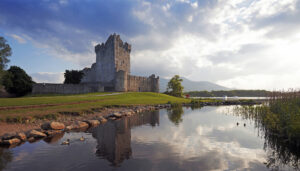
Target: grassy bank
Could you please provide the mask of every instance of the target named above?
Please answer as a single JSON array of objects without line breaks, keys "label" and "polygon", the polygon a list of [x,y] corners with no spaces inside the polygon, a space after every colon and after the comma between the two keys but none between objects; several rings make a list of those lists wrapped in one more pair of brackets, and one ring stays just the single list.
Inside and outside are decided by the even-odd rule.
[{"label": "grassy bank", "polygon": [[178,98],[170,96],[163,94],[147,92],[140,93],[138,92],[133,92],[129,93],[95,93],[75,95],[54,95],[44,96],[46,95],[32,97],[12,98],[0,98],[0,120],[4,121],[9,120],[21,120],[27,117],[31,118],[32,117],[41,118],[45,117],[50,119],[57,117],[60,113],[67,112],[78,112],[81,114],[85,114],[93,112],[104,107],[113,107],[129,105],[147,105],[164,104],[169,102],[174,103],[189,103],[190,100],[182,98]]}]

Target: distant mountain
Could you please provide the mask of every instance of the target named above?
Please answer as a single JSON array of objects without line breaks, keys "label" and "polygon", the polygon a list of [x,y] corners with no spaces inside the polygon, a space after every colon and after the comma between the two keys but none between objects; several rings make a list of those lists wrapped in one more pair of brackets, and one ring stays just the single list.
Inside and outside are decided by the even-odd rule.
[{"label": "distant mountain", "polygon": [[[183,81],[182,84],[184,87],[184,92],[193,91],[202,91],[223,90],[229,90],[229,88],[221,86],[217,84],[206,81],[192,81],[186,78],[182,77]],[[160,83],[159,81],[160,87],[160,92],[162,92],[166,91],[167,85],[169,81],[169,79],[160,78]]]}]

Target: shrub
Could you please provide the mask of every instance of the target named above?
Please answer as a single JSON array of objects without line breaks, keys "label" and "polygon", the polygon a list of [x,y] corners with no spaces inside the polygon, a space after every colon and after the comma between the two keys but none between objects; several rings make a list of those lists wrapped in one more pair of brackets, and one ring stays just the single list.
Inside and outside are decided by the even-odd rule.
[{"label": "shrub", "polygon": [[3,84],[5,88],[6,91],[17,96],[22,96],[32,91],[32,84],[35,82],[33,82],[31,77],[22,69],[19,67],[15,66],[11,66],[9,70],[5,73],[3,80]]}]

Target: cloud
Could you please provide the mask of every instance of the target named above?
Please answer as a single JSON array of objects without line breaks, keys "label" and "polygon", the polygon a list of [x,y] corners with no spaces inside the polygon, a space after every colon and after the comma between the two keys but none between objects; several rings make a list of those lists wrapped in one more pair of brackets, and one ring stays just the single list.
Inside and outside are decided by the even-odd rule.
[{"label": "cloud", "polygon": [[[113,0],[108,2],[104,1],[79,0],[69,1],[64,0],[46,1],[40,1],[30,0],[25,2],[21,0],[12,1],[4,0],[0,2],[0,26],[10,35],[17,35],[16,39],[21,43],[20,35],[30,41],[38,48],[46,49],[49,54],[81,67],[88,67],[95,61],[94,44],[105,41],[109,34],[115,32],[121,35],[122,39],[132,44],[132,73],[138,75],[149,75],[154,73],[163,77],[169,77],[175,74],[179,74],[193,80],[206,80],[236,87],[232,82],[238,82],[239,88],[266,88],[271,89],[278,86],[272,85],[285,72],[289,72],[293,79],[299,71],[297,64],[297,53],[300,42],[299,0],[280,0],[268,1],[256,0],[252,1],[246,0],[218,0],[208,1],[186,0],[168,1],[144,0],[122,1]],[[281,88],[286,88],[300,84],[300,81],[286,80],[287,84],[280,84]],[[267,84],[261,84],[259,80],[264,77],[269,79]],[[257,85],[246,84],[250,80]]]},{"label": "cloud", "polygon": [[19,36],[15,34],[13,34],[9,35],[20,43],[22,44],[26,43],[26,40],[20,36]]},{"label": "cloud", "polygon": [[33,81],[40,83],[63,83],[64,79],[64,77],[63,73],[53,73],[42,72],[38,73],[33,73],[29,75],[32,77]]}]

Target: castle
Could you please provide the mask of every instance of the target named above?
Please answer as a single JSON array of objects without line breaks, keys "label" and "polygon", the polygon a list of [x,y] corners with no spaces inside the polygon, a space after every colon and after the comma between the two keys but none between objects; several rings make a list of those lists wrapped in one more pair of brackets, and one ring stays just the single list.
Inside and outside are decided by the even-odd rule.
[{"label": "castle", "polygon": [[121,39],[119,35],[114,34],[110,35],[106,42],[95,46],[96,59],[96,63],[92,64],[91,68],[87,68],[83,69],[84,76],[83,77],[80,84],[47,84],[43,83],[35,84],[34,83],[32,93],[35,94],[52,93],[67,94],[74,94],[94,92],[112,91],[125,92],[129,91],[142,92],[159,92],[159,77],[155,77],[154,74],[148,77],[134,76],[130,74],[130,59],[131,45],[126,42],[124,43]]}]

